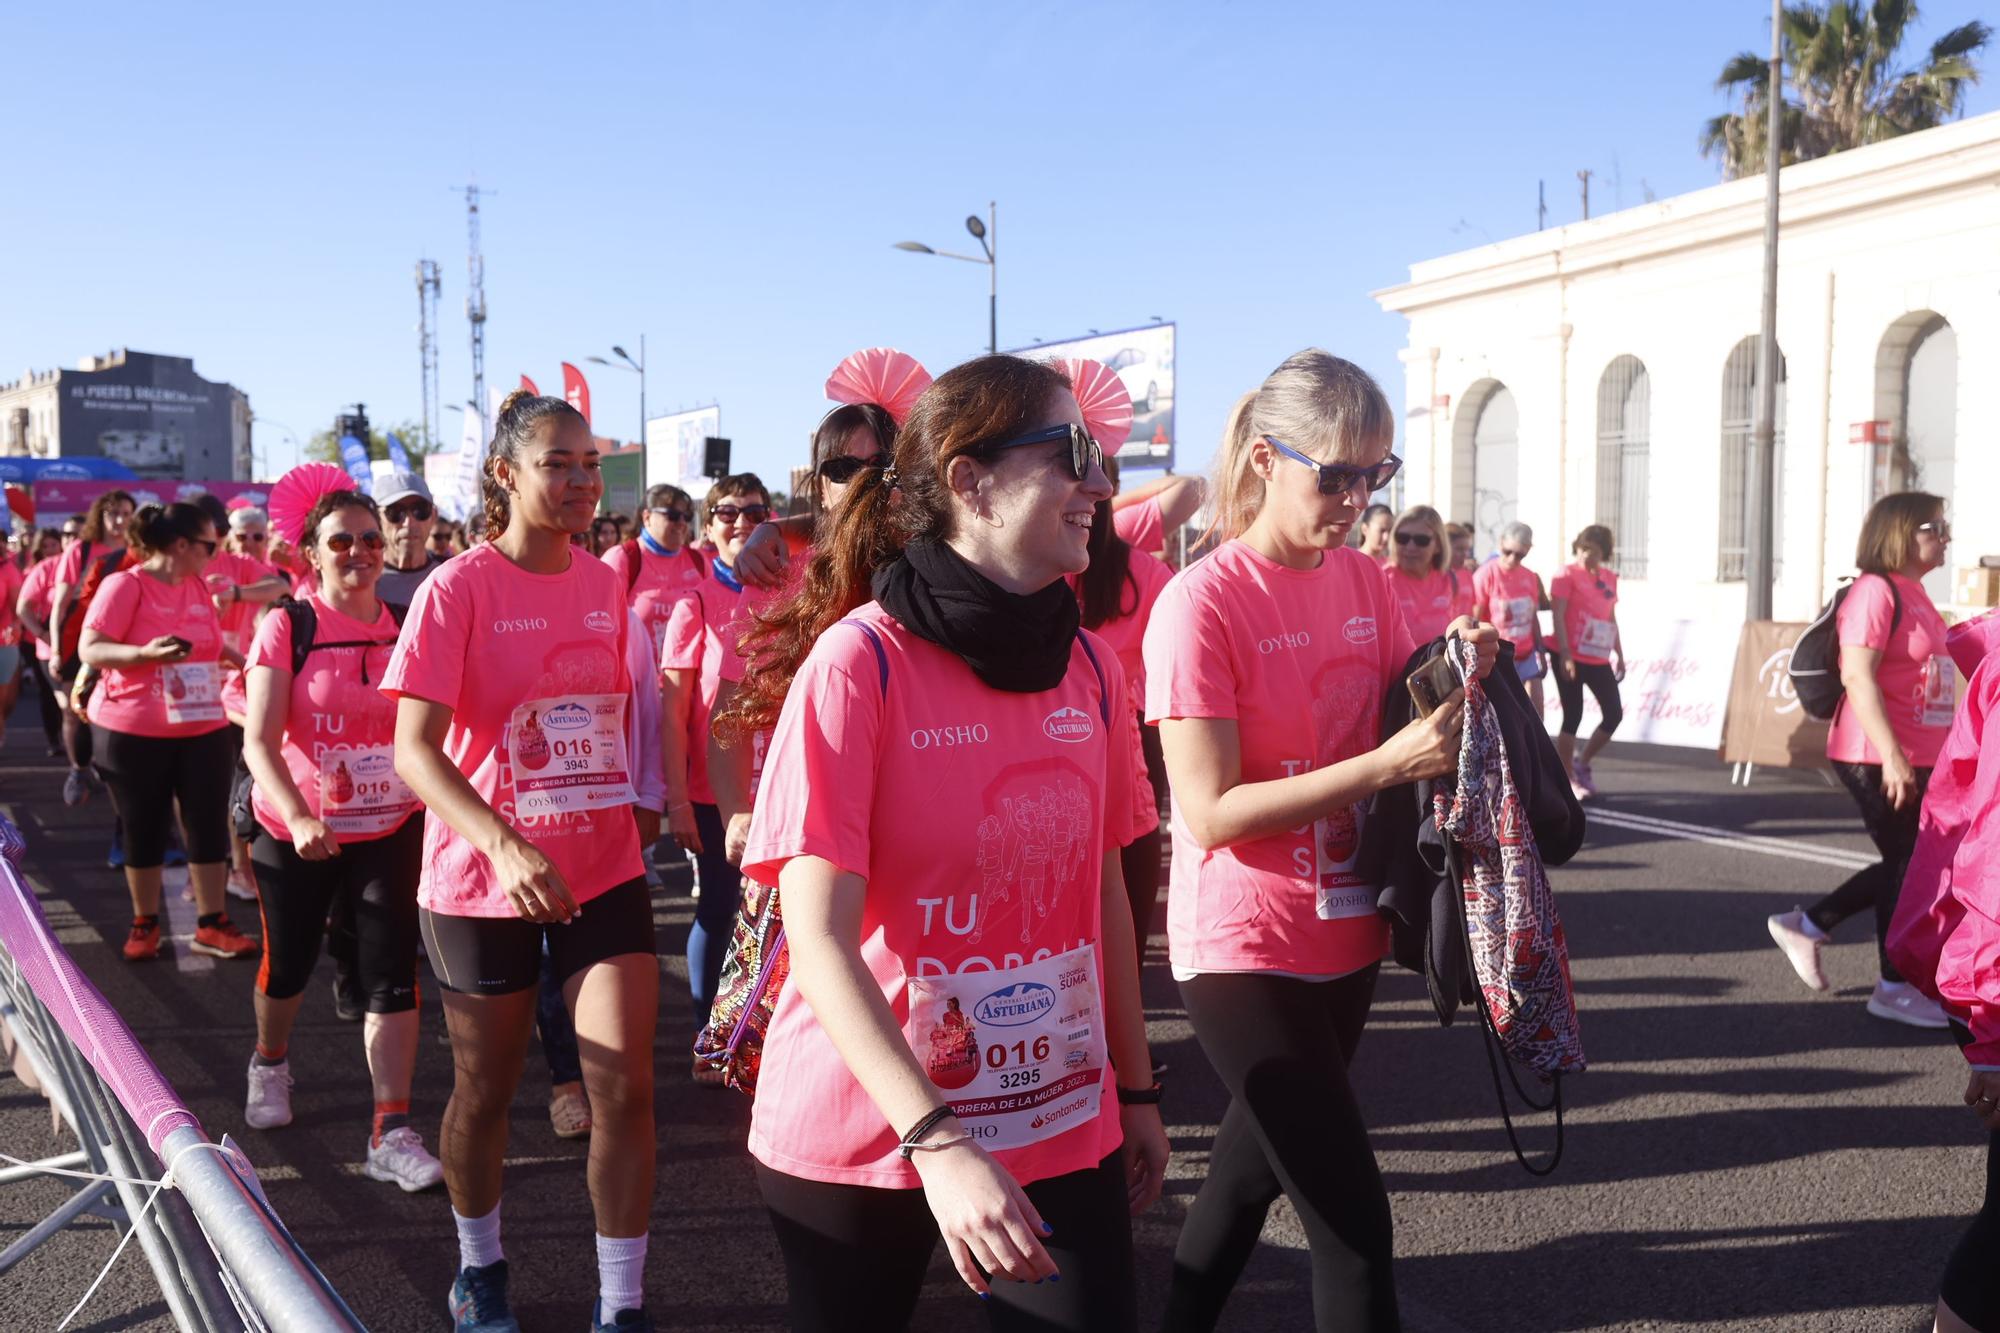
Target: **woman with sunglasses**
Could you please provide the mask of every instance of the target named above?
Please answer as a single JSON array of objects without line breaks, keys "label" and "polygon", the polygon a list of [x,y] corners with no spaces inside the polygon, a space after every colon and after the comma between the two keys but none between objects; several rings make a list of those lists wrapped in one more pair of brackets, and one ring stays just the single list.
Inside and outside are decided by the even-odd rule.
[{"label": "woman with sunglasses", "polygon": [[[1606,566],[1613,553],[1613,534],[1607,526],[1593,523],[1580,531],[1572,544],[1573,561],[1554,578],[1551,589],[1555,646],[1552,657],[1562,717],[1556,748],[1570,774],[1577,799],[1586,800],[1598,794],[1590,764],[1609,742],[1624,716],[1620,688],[1626,668],[1616,613],[1618,574]],[[1579,755],[1575,751],[1583,712],[1583,691],[1587,686],[1599,706],[1601,719]]]},{"label": "woman with sunglasses", "polygon": [[1941,497],[1920,492],[1891,493],[1874,503],[1864,519],[1857,547],[1858,573],[1841,604],[1837,619],[1842,694],[1827,739],[1827,759],[1860,810],[1863,826],[1883,859],[1853,875],[1808,908],[1769,917],[1769,931],[1804,983],[1816,991],[1828,988],[1819,955],[1833,928],[1849,917],[1873,910],[1880,975],[1865,1006],[1876,1017],[1921,1028],[1944,1028],[1948,1021],[1936,1002],[1909,984],[1897,969],[1885,943],[1917,838],[1924,795],[1953,721],[1957,697],[1957,671],[1947,643],[1947,630],[1921,580],[1944,563],[1952,534]]},{"label": "woman with sunglasses", "polygon": [[1546,670],[1541,644],[1539,613],[1546,599],[1541,579],[1523,563],[1533,546],[1532,528],[1518,521],[1506,524],[1499,533],[1497,558],[1480,565],[1472,577],[1475,616],[1494,624],[1500,637],[1514,644],[1514,669],[1527,687],[1536,718],[1543,716],[1542,679]]},{"label": "woman with sunglasses", "polygon": [[[1223,544],[1174,578],[1160,597],[1145,639],[1147,718],[1160,727],[1174,803],[1168,930],[1172,968],[1197,1037],[1232,1097],[1177,1244],[1165,1328],[1213,1328],[1279,1194],[1289,1198],[1309,1239],[1316,1327],[1323,1331],[1398,1328],[1390,1205],[1347,1072],[1367,1015],[1387,936],[1372,884],[1357,867],[1362,822],[1376,791],[1451,771],[1456,762],[1463,700],[1457,695],[1384,743],[1378,732],[1386,692],[1404,689],[1403,672],[1417,645],[1375,561],[1344,542],[1369,501],[1396,474],[1394,409],[1364,370],[1315,348],[1292,355],[1232,412],[1219,465],[1216,510]],[[1475,645],[1484,675],[1498,647],[1495,631],[1463,617],[1447,626]],[[1430,535],[1430,520],[1398,528]]]},{"label": "woman with sunglasses", "polygon": [[48,757],[55,758],[62,754],[62,711],[57,698],[58,687],[52,679],[49,619],[51,612],[50,601],[66,540],[74,541],[75,520],[64,526],[72,535],[66,539],[59,529],[45,527],[38,532],[28,568],[13,603],[21,626],[32,643],[32,651],[23,650],[24,671],[34,682]]},{"label": "woman with sunglasses", "polygon": [[[137,506],[133,496],[123,490],[111,489],[95,497],[82,520],[77,540],[64,550],[54,577],[49,624],[57,650],[52,656],[52,676],[60,688],[59,705],[64,709],[63,736],[71,767],[61,791],[65,805],[76,806],[89,800],[92,735],[87,721],[73,704],[70,692],[82,664],[73,656],[65,659],[63,646],[68,640],[66,629],[79,606],[80,597],[94,570],[100,578],[129,566],[127,528]],[[121,846],[114,831],[113,852]]]},{"label": "woman with sunglasses", "polygon": [[689,541],[695,506],[686,491],[669,484],[657,484],[647,490],[639,534],[616,545],[601,557],[619,576],[630,606],[649,634],[656,654],[663,645],[667,619],[675,601],[709,577],[709,563]]},{"label": "woman with sunglasses", "polygon": [[[393,769],[395,706],[378,688],[397,636],[397,621],[375,593],[385,545],[375,501],[348,490],[322,496],[306,517],[300,547],[316,575],[316,591],[263,619],[247,667],[246,759],[255,780],[250,803],[258,825],[253,855],[266,948],[255,991],[256,1041],[247,1074],[246,1123],[263,1130],[292,1122],[289,1039],[331,910],[341,898],[352,901],[358,978],[365,1003],[363,1041],[373,1092],[373,1118],[362,1171],[412,1192],[439,1184],[443,1170],[409,1122],[411,1084],[417,1050],[417,886],[422,864],[422,825],[414,796]],[[310,634],[302,664],[295,651],[300,633]]]},{"label": "woman with sunglasses", "polygon": [[234,755],[220,696],[222,659],[240,662],[223,640],[221,626],[202,576],[219,545],[215,526],[201,508],[187,503],[139,508],[126,531],[138,565],[105,579],[86,612],[79,645],[80,660],[101,674],[87,702],[95,762],[123,824],[124,872],[135,915],[122,953],[130,962],[154,958],[159,954],[161,873],[176,804],[199,918],[191,950],[224,959],[255,956],[259,945],[236,929],[223,909],[229,847],[227,804]]},{"label": "woman with sunglasses", "polygon": [[1397,516],[1393,529],[1391,561],[1382,567],[1382,576],[1415,643],[1420,645],[1441,636],[1455,616],[1471,613],[1470,577],[1461,593],[1461,575],[1451,567],[1451,553],[1446,527],[1436,510],[1427,505],[1414,505]]},{"label": "woman with sunglasses", "polygon": [[1117,848],[1129,835],[1131,754],[1117,657],[1084,630],[1066,578],[1085,569],[1093,510],[1111,491],[1062,373],[1015,357],[987,356],[951,370],[922,393],[898,432],[892,466],[861,472],[793,598],[758,626],[747,649],[754,663],[726,726],[743,735],[776,721],[744,873],[780,888],[792,963],[763,1046],[749,1145],[787,1269],[791,1328],[893,1330],[907,1327],[940,1233],[960,1278],[983,1298],[992,1328],[1118,1332],[1137,1326],[1129,1216],[1157,1198],[1166,1162]]}]

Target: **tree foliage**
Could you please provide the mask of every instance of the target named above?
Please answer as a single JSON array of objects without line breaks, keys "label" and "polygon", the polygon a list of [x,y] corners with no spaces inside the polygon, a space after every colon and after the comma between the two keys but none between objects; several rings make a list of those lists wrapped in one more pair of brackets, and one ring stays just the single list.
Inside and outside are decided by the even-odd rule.
[{"label": "tree foliage", "polygon": [[[420,423],[405,422],[385,429],[378,429],[371,423],[366,442],[371,459],[386,460],[390,457],[387,444],[387,435],[394,433],[402,443],[413,467],[421,474],[423,457],[437,448],[436,442],[428,441]],[[334,428],[328,428],[313,434],[305,445],[304,454],[305,459],[327,462],[344,467],[340,449],[340,435]]]}]

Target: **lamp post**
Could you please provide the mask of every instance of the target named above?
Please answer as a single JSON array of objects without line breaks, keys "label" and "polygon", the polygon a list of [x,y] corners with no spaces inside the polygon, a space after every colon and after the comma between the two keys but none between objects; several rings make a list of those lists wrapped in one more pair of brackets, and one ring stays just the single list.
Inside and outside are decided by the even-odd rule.
[{"label": "lamp post", "polygon": [[635,442],[643,446],[645,442],[646,398],[645,336],[642,332],[640,339],[640,352],[636,361],[622,346],[612,345],[611,352],[620,360],[615,362],[600,356],[592,355],[585,358],[588,362],[633,371],[640,376],[640,394],[641,428]]},{"label": "lamp post", "polygon": [[983,257],[938,250],[917,241],[895,242],[894,249],[982,264],[989,268],[989,354],[997,353],[997,205],[989,200],[989,216],[984,221],[974,214],[965,219],[966,230],[982,245]]},{"label": "lamp post", "polygon": [[256,459],[257,452],[254,427],[259,424],[272,426],[283,432],[290,440],[295,463],[301,459],[302,451],[296,432],[291,428],[283,423],[259,414],[252,414],[250,421],[253,427],[252,440],[252,472],[260,471]]}]

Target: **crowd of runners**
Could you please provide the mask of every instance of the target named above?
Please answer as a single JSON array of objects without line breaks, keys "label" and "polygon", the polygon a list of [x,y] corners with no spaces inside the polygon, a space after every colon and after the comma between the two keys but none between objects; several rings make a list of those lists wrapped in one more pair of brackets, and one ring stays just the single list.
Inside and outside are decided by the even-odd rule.
[{"label": "crowd of runners", "polygon": [[[642,1280],[653,1201],[656,1079],[754,1088],[748,1147],[785,1267],[794,1329],[904,1328],[938,1241],[995,1328],[1113,1330],[1137,1327],[1130,1221],[1158,1199],[1170,1154],[1138,983],[1166,863],[1168,960],[1202,1049],[1232,1097],[1176,1245],[1165,1327],[1213,1328],[1281,1194],[1309,1240],[1318,1329],[1397,1328],[1391,1207],[1348,1076],[1389,939],[1355,848],[1378,794],[1455,771],[1463,696],[1390,729],[1382,707],[1441,635],[1470,644],[1470,676],[1515,672],[1540,716],[1551,677],[1560,712],[1554,748],[1578,800],[1598,795],[1593,763],[1620,724],[1624,660],[1613,532],[1585,526],[1544,580],[1526,524],[1502,526],[1490,551],[1427,504],[1379,505],[1398,475],[1393,408],[1365,372],[1318,349],[1292,355],[1235,406],[1210,481],[1170,476],[1121,491],[1101,366],[988,355],[932,378],[909,357],[872,348],[835,369],[802,513],[781,516],[755,474],[649,489],[635,524],[603,516],[598,451],[585,420],[561,399],[514,393],[493,422],[479,511],[454,530],[417,476],[311,485],[296,519],[210,500],[140,507],[116,489],[58,526],[27,532],[0,573],[0,726],[28,676],[69,804],[100,802],[133,908],[121,949],[136,965],[160,954],[163,866],[186,863],[198,953],[256,962],[243,1121],[265,1131],[291,1121],[293,1022],[321,950],[334,957],[336,1010],[360,1024],[371,1084],[364,1172],[409,1191],[445,1186],[460,1259],[439,1284],[462,1333],[512,1330],[501,1213],[509,1111],[539,1030],[557,1133],[585,1137],[599,1268],[592,1328],[651,1328]],[[1951,539],[1939,498],[1902,493],[1872,508],[1837,624],[1843,692],[1827,754],[1883,858],[1813,906],[1770,919],[1770,933],[1807,986],[1826,988],[1818,952],[1842,919],[1872,911],[1882,954],[1869,1012],[1913,1027],[1954,1027],[1973,1069],[1965,1099],[2000,1142],[2000,900],[1987,851],[2000,768],[1978,745],[2000,681],[1993,621],[1948,628],[1921,586]],[[1945,1277],[1940,1326],[2000,1329],[2000,1175]],[[671,848],[695,867],[686,997],[660,998],[648,851]],[[442,992],[455,1078],[444,1108],[412,1108],[420,964]],[[688,1057],[653,1068],[659,1024],[700,1035]],[[1579,745],[1587,690],[1600,716]]]}]

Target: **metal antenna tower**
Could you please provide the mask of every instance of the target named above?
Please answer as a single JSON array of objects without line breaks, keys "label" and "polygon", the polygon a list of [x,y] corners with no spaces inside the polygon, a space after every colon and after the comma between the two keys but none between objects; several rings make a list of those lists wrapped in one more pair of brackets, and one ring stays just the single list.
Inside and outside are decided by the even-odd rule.
[{"label": "metal antenna tower", "polygon": [[419,324],[422,404],[422,426],[426,451],[436,447],[439,427],[438,416],[441,405],[438,377],[437,335],[441,277],[440,266],[435,260],[419,259],[415,272],[420,308]]},{"label": "metal antenna tower", "polygon": [[468,264],[469,284],[465,307],[469,324],[473,382],[471,408],[480,420],[482,440],[489,435],[491,426],[485,415],[487,410],[484,369],[484,327],[488,317],[483,287],[483,258],[480,247],[479,203],[482,193],[493,196],[497,191],[482,191],[475,182],[464,187],[468,211]]}]

